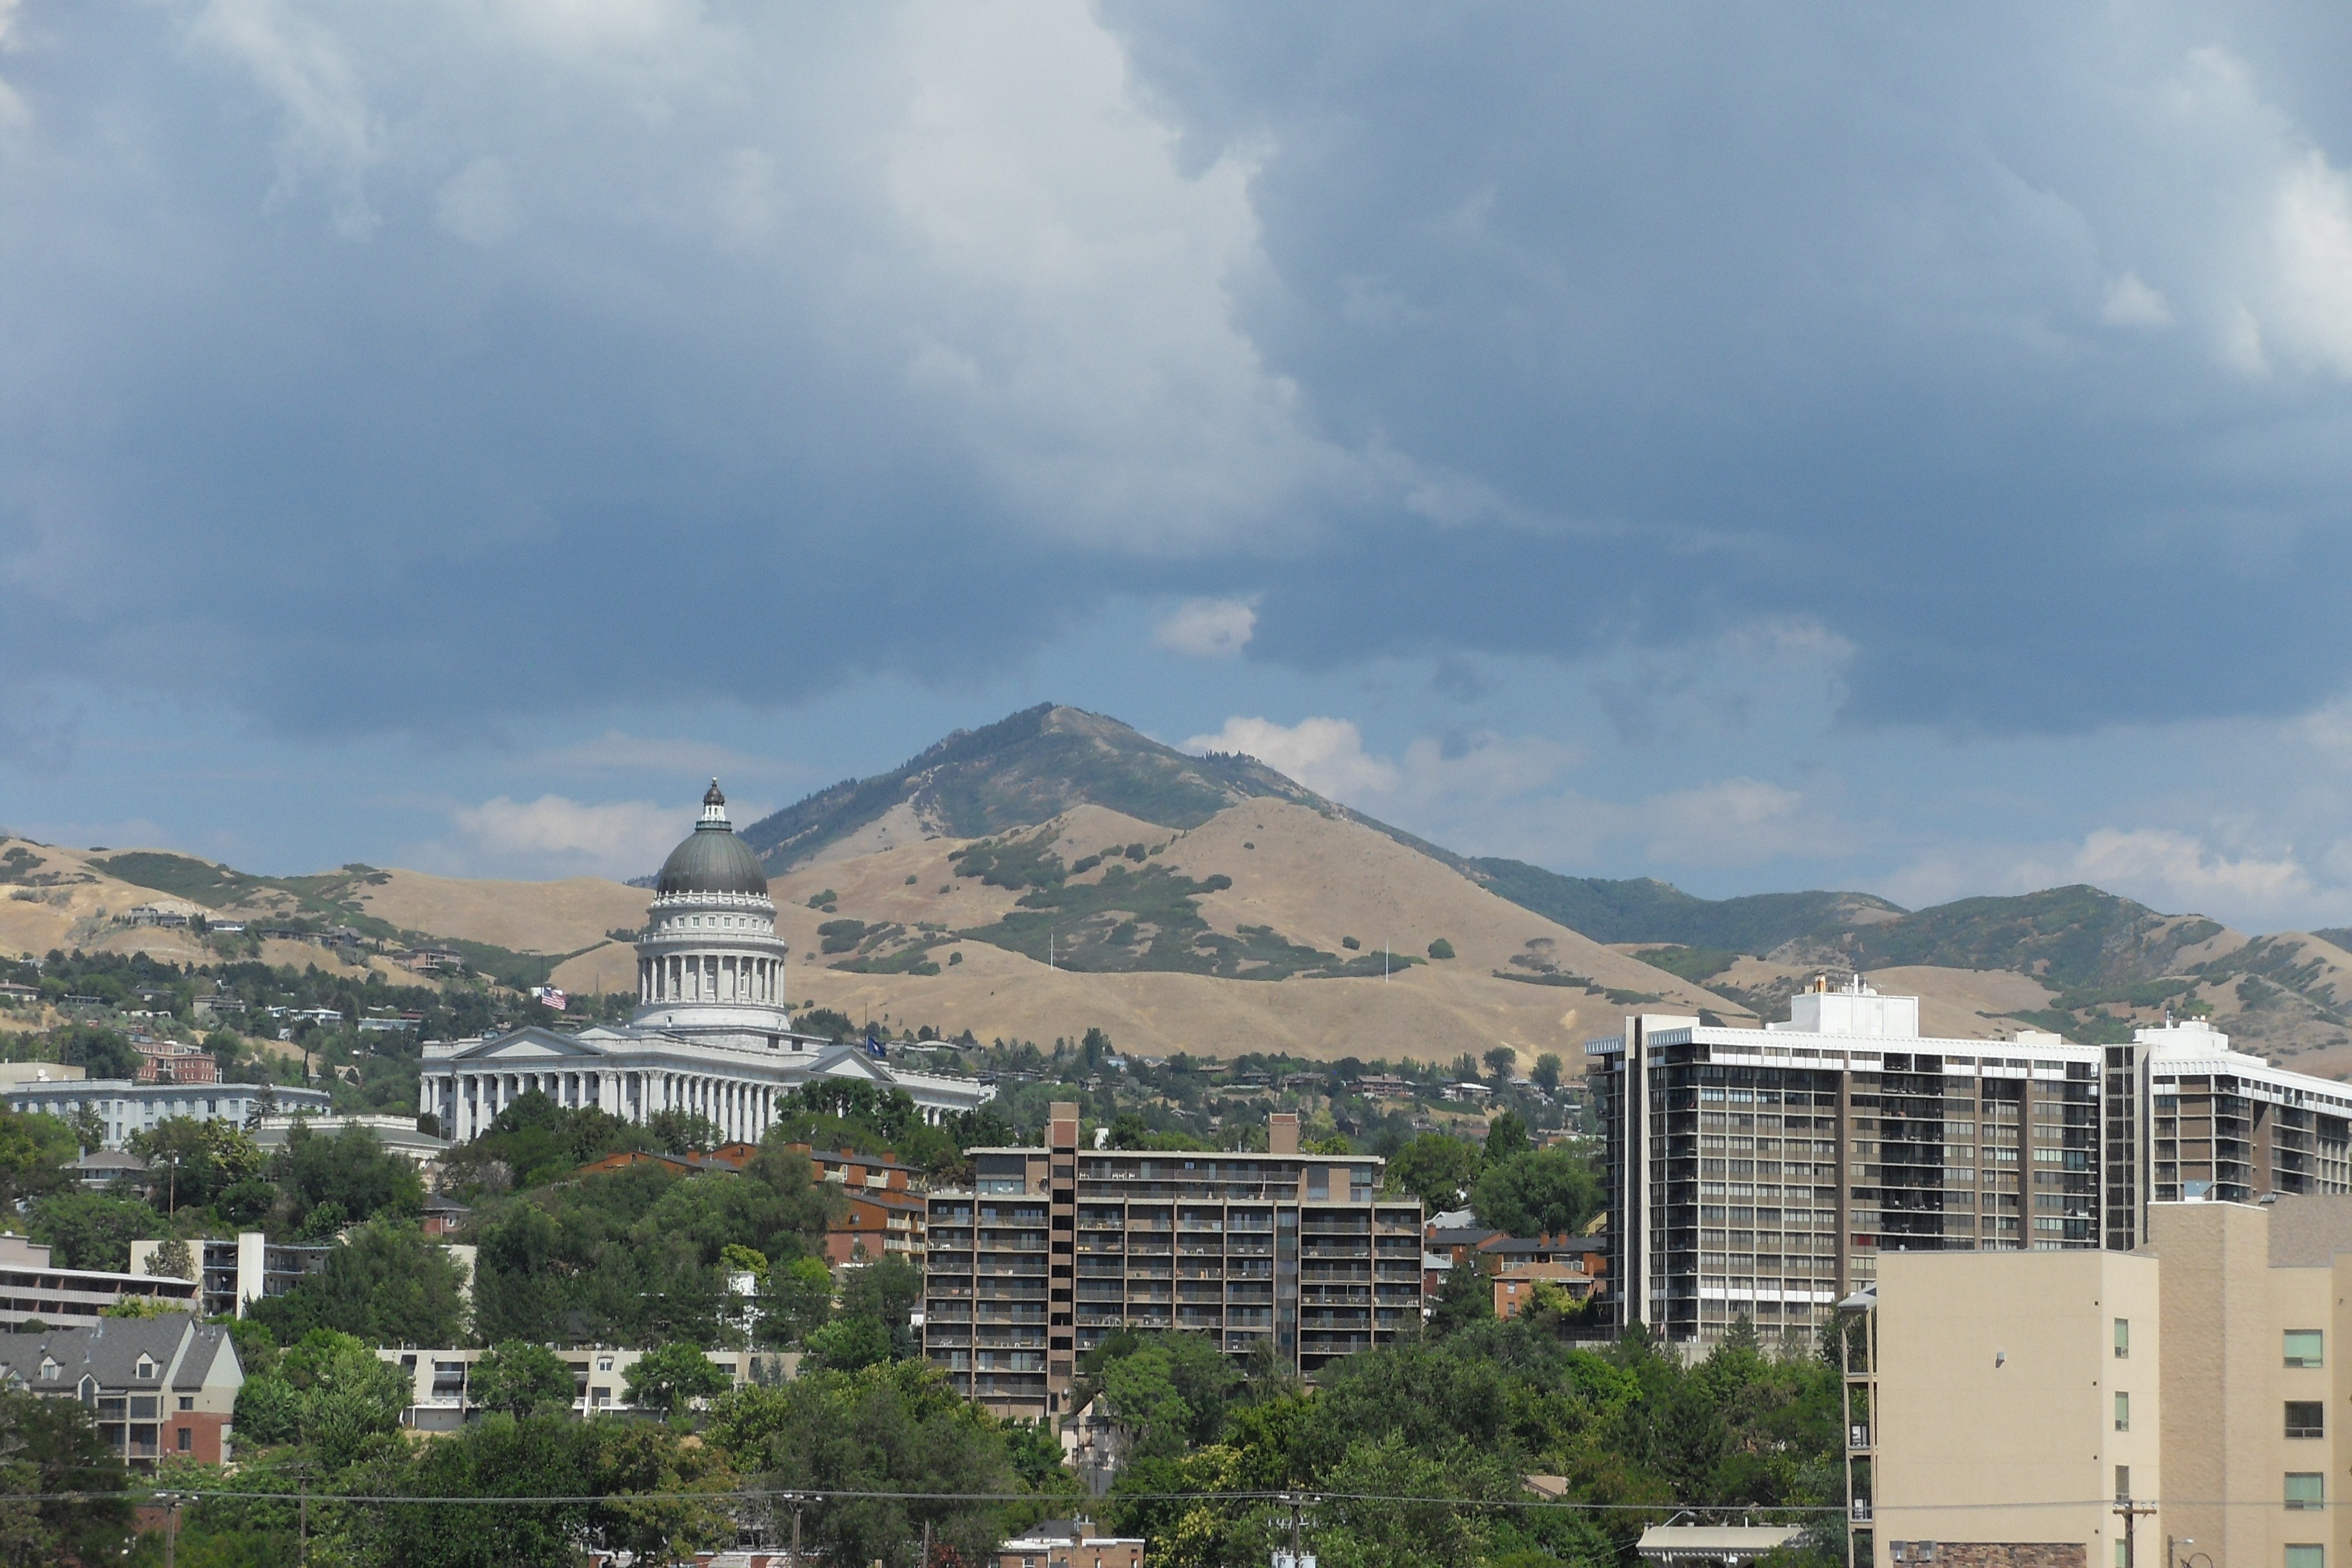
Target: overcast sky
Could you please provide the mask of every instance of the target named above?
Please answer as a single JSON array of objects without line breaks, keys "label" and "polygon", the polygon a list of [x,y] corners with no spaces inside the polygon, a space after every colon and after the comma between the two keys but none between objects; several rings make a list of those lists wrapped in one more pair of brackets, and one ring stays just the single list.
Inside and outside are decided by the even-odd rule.
[{"label": "overcast sky", "polygon": [[683,829],[709,773],[759,810],[1044,699],[1108,711],[1172,743],[1248,750],[1334,796],[1459,848],[1726,893],[1837,885],[1916,903],[2081,880],[2257,930],[2352,922],[2352,14],[2340,7],[1016,5],[792,6],[714,0],[0,0],[0,825],[52,840],[170,845],[275,871],[361,859],[477,875],[643,871]]}]

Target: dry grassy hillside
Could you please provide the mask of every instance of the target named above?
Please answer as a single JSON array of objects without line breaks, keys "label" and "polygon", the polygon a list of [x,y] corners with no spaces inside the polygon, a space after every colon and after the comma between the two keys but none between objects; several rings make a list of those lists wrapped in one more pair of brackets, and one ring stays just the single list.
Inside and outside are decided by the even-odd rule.
[{"label": "dry grassy hillside", "polygon": [[575,952],[603,942],[614,929],[634,929],[643,921],[648,894],[618,882],[587,877],[544,882],[461,879],[394,869],[383,882],[364,887],[354,896],[367,911],[399,927],[444,937],[488,943],[518,952],[549,953]]},{"label": "dry grassy hillside", "polygon": [[[1305,1057],[1446,1058],[1507,1044],[1528,1060],[1548,1050],[1572,1058],[1585,1037],[1612,1028],[1624,1008],[1581,989],[1495,978],[1529,954],[1608,987],[1659,998],[1649,1005],[1685,1012],[1708,1007],[1737,1023],[1747,1016],[1727,1002],[1498,899],[1445,867],[1373,831],[1286,801],[1262,799],[1229,808],[1199,827],[1181,833],[1087,805],[1045,825],[1066,866],[1136,843],[1160,851],[1150,858],[1200,882],[1221,873],[1233,886],[1201,897],[1199,911],[1215,931],[1268,924],[1290,940],[1337,954],[1349,936],[1371,953],[1387,940],[1400,955],[1421,956],[1438,937],[1454,944],[1454,960],[1398,965],[1391,978],[1248,980],[1176,973],[1070,973],[981,941],[932,949],[940,974],[850,974],[827,964],[816,928],[830,918],[965,930],[996,921],[1015,906],[1015,891],[960,875],[950,857],[971,841],[936,838],[804,866],[774,880],[782,931],[793,948],[793,996],[896,1026],[929,1023],[988,1037],[1049,1039],[1103,1026],[1124,1047],[1150,1053],[1280,1051]],[[835,895],[830,914],[807,906],[826,890]],[[1071,879],[1091,885],[1108,873],[1097,869]]]}]

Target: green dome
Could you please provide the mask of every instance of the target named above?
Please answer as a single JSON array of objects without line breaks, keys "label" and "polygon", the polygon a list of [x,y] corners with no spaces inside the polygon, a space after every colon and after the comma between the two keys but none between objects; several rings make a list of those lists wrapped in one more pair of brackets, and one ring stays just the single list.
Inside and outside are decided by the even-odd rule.
[{"label": "green dome", "polygon": [[769,882],[756,854],[734,833],[723,812],[724,799],[714,781],[704,801],[705,812],[694,833],[674,849],[663,865],[657,879],[656,896],[714,894],[767,898]]}]

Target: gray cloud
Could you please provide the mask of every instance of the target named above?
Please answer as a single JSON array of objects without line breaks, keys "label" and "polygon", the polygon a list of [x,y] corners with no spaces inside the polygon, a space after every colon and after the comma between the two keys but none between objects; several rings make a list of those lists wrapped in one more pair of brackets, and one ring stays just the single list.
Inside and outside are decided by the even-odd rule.
[{"label": "gray cloud", "polygon": [[1583,655],[1622,639],[1674,641],[1774,610],[1810,615],[1854,642],[1851,715],[2022,729],[2305,706],[2346,679],[2336,610],[2346,565],[2344,444],[2352,322],[2343,111],[2315,58],[2345,63],[2343,23],[2324,14],[1980,9],[1927,16],[1836,10],[1351,8],[1344,16],[1237,5],[1116,11],[1143,71],[1204,159],[1230,142],[1273,146],[1255,191],[1275,289],[1253,298],[1250,324],[1328,433],[1387,443],[1431,468],[1472,476],[1500,501],[1483,527],[1387,515],[1363,549],[1314,580],[1286,577],[1264,605],[1262,652],[1344,661],[1391,642]]},{"label": "gray cloud", "polygon": [[2307,708],[2345,687],[2346,420],[2352,408],[2352,111],[2338,101],[2347,24],[2328,11],[1780,11],[1203,6],[984,10],[431,3],[361,10],[253,0],[116,8],[33,2],[12,34],[0,110],[0,659],[13,680],[224,698],[289,732],[482,731],[509,719],[677,691],[786,702],[880,671],[953,687],[1010,668],[1111,595],[1257,599],[1247,658],[1321,670],[1393,655],[1592,657],[1634,648],[1709,648],[1724,628],[1801,617],[1852,646],[1840,673],[1849,719],[2041,731]]}]

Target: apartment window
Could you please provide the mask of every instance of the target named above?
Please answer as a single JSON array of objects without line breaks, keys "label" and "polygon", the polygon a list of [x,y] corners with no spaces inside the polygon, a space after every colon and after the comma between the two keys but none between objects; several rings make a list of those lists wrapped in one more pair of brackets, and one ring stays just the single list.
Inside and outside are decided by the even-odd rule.
[{"label": "apartment window", "polygon": [[2325,1547],[2320,1544],[2289,1544],[2284,1547],[2284,1568],[2325,1568]]},{"label": "apartment window", "polygon": [[176,1431],[176,1446],[179,1452],[184,1453],[191,1452],[193,1448],[193,1429],[180,1426]]},{"label": "apartment window", "polygon": [[2131,1496],[2130,1468],[2125,1465],[2119,1465],[2115,1468],[2115,1495],[2118,1503],[2129,1501]]},{"label": "apartment window", "polygon": [[194,1397],[190,1395],[179,1395],[177,1401],[177,1410],[184,1412],[192,1412],[194,1407]]},{"label": "apartment window", "polygon": [[2291,1510],[2317,1510],[2325,1507],[2325,1478],[2323,1473],[2315,1472],[2307,1473],[2290,1472],[2284,1476],[2284,1506]]},{"label": "apartment window", "polygon": [[2324,1365],[2323,1347],[2324,1340],[2323,1331],[2318,1330],[2294,1330],[2284,1332],[2284,1362],[2287,1368],[2318,1368]]},{"label": "apartment window", "polygon": [[2130,1559],[2131,1543],[2128,1538],[2122,1538],[2115,1541],[2114,1545],[2115,1568],[2133,1568]]},{"label": "apartment window", "polygon": [[2290,1401],[2284,1403],[2284,1436],[2289,1438],[2320,1438],[2325,1436],[2324,1402],[2315,1401]]},{"label": "apartment window", "polygon": [[2117,1359],[2127,1359],[2129,1354],[2129,1322],[2127,1319],[2119,1318],[2113,1320],[2114,1340],[2114,1356]]},{"label": "apartment window", "polygon": [[2130,1403],[2128,1392],[2118,1392],[2114,1394],[2114,1427],[2116,1432],[2128,1432],[2130,1428]]}]

